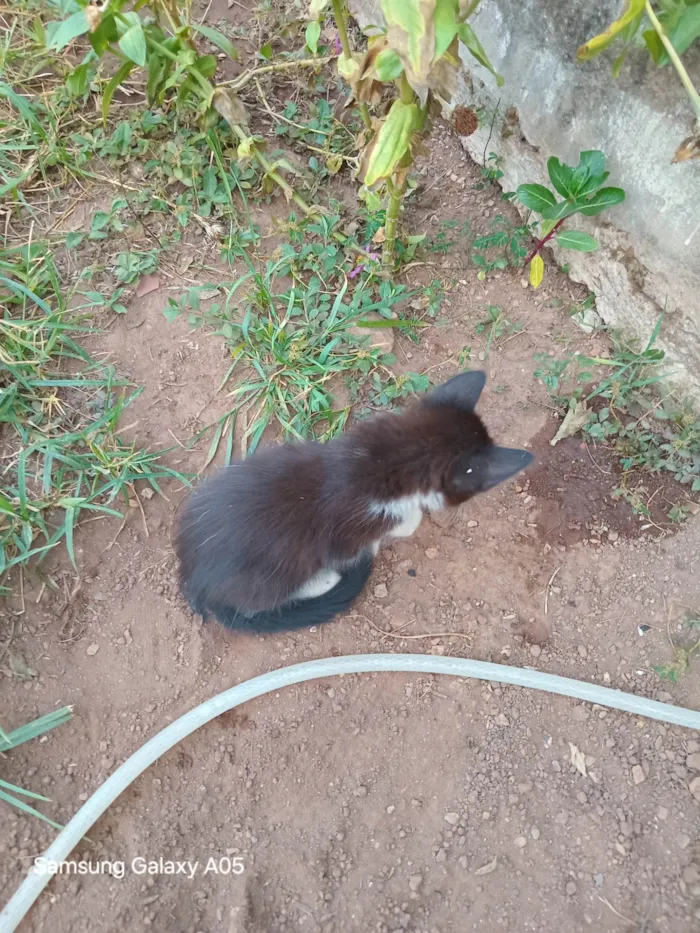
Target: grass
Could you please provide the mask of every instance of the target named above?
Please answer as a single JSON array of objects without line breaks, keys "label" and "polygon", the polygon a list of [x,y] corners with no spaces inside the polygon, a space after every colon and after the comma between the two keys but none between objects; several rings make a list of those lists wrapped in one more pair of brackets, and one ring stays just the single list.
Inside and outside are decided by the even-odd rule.
[{"label": "grass", "polygon": [[[110,368],[95,363],[76,340],[92,328],[70,311],[49,255],[30,265],[23,259],[24,252],[0,253],[0,266],[6,274],[0,275],[0,296],[6,309],[0,321],[0,430],[5,452],[0,469],[0,574],[41,556],[64,541],[71,560],[75,565],[74,530],[80,519],[91,513],[123,516],[113,505],[120,497],[126,505],[138,480],[161,492],[159,479],[176,478],[186,483],[185,477],[158,462],[162,452],[148,452],[122,440],[119,431],[119,418],[139,391],[127,392],[127,385],[117,380]],[[38,291],[27,286],[24,282],[30,281]]]},{"label": "grass", "polygon": [[687,608],[679,628],[683,631],[680,641],[675,641],[669,637],[674,656],[672,660],[661,665],[656,665],[652,668],[659,678],[676,684],[690,669],[693,661],[700,651],[700,614]]},{"label": "grass", "polygon": [[[661,325],[660,317],[647,344],[641,349],[612,334],[612,354],[608,357],[587,357],[571,354],[559,360],[547,356],[539,358],[541,365],[534,375],[542,380],[563,411],[582,401],[589,411],[589,421],[583,428],[583,434],[593,442],[610,448],[618,458],[622,471],[622,481],[614,493],[627,499],[639,513],[649,516],[649,509],[630,480],[644,471],[665,475],[688,490],[688,495],[700,491],[700,419],[691,405],[672,392],[659,395],[664,354],[655,344]],[[671,522],[683,521],[689,513],[688,500],[676,495],[677,500],[666,513]]]},{"label": "grass", "polygon": [[[5,753],[33,739],[44,735],[53,729],[69,721],[72,717],[72,707],[63,707],[22,726],[8,733],[0,727],[0,755]],[[49,798],[22,788],[9,782],[0,779],[0,799],[20,811],[36,817],[59,830],[64,828],[21,798],[27,798],[34,801],[49,802]]]}]

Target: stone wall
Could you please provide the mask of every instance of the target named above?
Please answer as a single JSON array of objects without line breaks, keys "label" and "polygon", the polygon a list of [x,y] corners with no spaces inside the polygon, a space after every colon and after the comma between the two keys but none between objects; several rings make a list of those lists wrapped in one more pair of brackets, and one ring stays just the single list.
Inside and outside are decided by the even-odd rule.
[{"label": "stone wall", "polygon": [[[650,335],[661,312],[666,311],[658,345],[667,352],[669,378],[700,400],[700,160],[671,165],[675,149],[692,130],[693,108],[671,65],[659,70],[642,48],[632,50],[618,80],[612,79],[610,53],[584,65],[575,63],[576,49],[588,38],[600,32],[619,13],[620,0],[520,0],[484,0],[472,22],[494,66],[506,79],[503,87],[465,51],[456,102],[481,106],[490,114],[499,106],[490,142],[488,124],[463,141],[471,156],[481,164],[490,151],[503,157],[501,185],[508,191],[525,182],[547,183],[546,160],[552,154],[574,165],[581,150],[598,148],[605,153],[611,175],[608,183],[626,188],[626,202],[596,218],[576,218],[572,225],[598,237],[601,251],[587,254],[555,250],[558,260],[569,264],[572,279],[585,283],[595,294],[597,311],[605,322],[645,340]],[[378,14],[371,0],[350,2],[361,22],[378,22]],[[683,57],[688,70],[700,87],[700,49],[693,49]],[[501,118],[509,107],[512,120]]]}]

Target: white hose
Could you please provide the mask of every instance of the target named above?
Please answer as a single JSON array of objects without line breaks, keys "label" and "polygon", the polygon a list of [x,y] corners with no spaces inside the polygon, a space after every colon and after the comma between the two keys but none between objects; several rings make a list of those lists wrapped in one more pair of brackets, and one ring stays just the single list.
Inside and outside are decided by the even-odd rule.
[{"label": "white hose", "polygon": [[[282,668],[259,676],[231,688],[204,702],[172,723],[152,738],[119,767],[95,792],[80,809],[45,852],[44,859],[57,862],[62,862],[118,796],[149,766],[183,739],[219,715],[251,699],[293,684],[327,676],[371,672],[396,672],[446,674],[510,684],[562,695],[682,726],[700,730],[700,712],[669,705],[608,688],[537,671],[462,658],[407,654],[372,654],[347,656],[311,661]],[[47,884],[51,875],[37,872],[33,867],[0,915],[0,933],[13,933]]]}]

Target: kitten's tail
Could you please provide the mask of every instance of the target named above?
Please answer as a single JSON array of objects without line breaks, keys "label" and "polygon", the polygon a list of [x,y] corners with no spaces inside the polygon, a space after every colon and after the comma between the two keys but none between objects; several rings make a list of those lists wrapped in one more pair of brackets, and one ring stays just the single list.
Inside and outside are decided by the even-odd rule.
[{"label": "kitten's tail", "polygon": [[208,608],[220,623],[229,629],[240,630],[252,630],[260,632],[283,632],[326,623],[338,614],[348,609],[363,589],[373,569],[373,555],[368,551],[359,556],[356,562],[343,571],[340,581],[329,591],[317,597],[291,601],[272,610],[266,610],[247,616],[234,607],[209,606]]}]

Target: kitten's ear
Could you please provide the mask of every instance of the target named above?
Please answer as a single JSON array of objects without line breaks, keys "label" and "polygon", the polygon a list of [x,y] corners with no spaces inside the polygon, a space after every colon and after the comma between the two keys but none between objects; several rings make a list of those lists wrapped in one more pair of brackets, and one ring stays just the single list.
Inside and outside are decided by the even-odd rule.
[{"label": "kitten's ear", "polygon": [[457,375],[445,383],[431,390],[423,399],[424,403],[430,406],[443,407],[452,407],[470,412],[474,410],[484,387],[486,380],[486,374],[482,371],[470,371]]},{"label": "kitten's ear", "polygon": [[509,479],[530,465],[534,459],[533,455],[526,450],[506,448],[491,445],[461,464],[453,476],[453,481],[459,493],[467,495],[486,491]]}]

